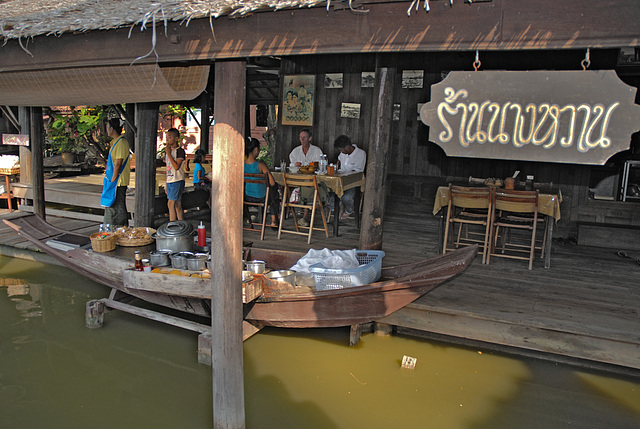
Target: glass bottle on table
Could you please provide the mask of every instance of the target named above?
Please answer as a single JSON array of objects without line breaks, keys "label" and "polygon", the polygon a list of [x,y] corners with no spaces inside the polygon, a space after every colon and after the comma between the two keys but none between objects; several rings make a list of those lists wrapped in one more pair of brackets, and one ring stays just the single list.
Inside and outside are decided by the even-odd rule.
[{"label": "glass bottle on table", "polygon": [[138,271],[142,271],[144,270],[144,266],[142,260],[141,255],[139,251],[135,251],[135,270]]}]

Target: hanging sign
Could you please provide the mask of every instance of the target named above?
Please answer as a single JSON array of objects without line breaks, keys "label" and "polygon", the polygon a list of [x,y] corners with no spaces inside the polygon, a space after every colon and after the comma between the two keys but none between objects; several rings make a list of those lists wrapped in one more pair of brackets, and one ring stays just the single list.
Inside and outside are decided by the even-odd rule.
[{"label": "hanging sign", "polygon": [[2,144],[11,145],[29,146],[29,135],[17,134],[2,134]]},{"label": "hanging sign", "polygon": [[596,71],[496,71],[452,72],[441,82],[431,87],[431,101],[423,106],[420,112],[421,121],[430,127],[430,140],[442,147],[448,156],[588,164],[604,164],[613,154],[630,148],[630,135],[640,129],[640,106],[634,103],[636,88],[624,84],[612,70]]}]

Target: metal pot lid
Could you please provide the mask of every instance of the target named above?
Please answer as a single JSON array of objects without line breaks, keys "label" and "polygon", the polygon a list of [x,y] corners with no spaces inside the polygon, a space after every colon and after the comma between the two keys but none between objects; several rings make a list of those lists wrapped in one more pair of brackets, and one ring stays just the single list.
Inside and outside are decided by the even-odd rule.
[{"label": "metal pot lid", "polygon": [[177,220],[166,223],[159,227],[157,231],[157,236],[166,237],[166,238],[173,237],[177,237],[192,236],[194,229],[192,224],[186,221],[181,220]]}]

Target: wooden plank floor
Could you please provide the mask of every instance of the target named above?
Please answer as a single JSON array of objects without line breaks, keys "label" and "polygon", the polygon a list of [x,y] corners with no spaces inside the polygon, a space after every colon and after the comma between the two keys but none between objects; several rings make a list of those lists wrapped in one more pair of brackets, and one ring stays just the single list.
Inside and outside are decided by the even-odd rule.
[{"label": "wooden plank floor", "polygon": [[[403,309],[385,318],[382,322],[397,326],[400,332],[435,334],[550,354],[557,356],[615,365],[640,370],[640,265],[636,261],[640,256],[640,252],[627,259],[618,257],[615,250],[554,243],[550,268],[545,270],[543,259],[536,259],[533,270],[529,271],[526,262],[501,259],[492,260],[491,265],[483,265],[479,256],[467,271]],[[415,261],[438,253],[438,220],[430,214],[430,208],[419,209],[402,205],[403,213],[390,212],[386,213],[383,243],[386,256],[382,263],[386,266]],[[261,241],[257,232],[244,231],[244,239],[252,242],[255,247],[306,251],[310,248],[357,248],[359,236],[354,221],[348,221],[340,226],[340,238],[325,238],[322,232],[314,232],[311,246],[302,236],[285,235],[277,241],[277,232],[267,229],[265,240]],[[0,227],[0,249],[30,247],[2,223]],[[89,232],[97,230],[96,223],[51,217],[50,222],[65,228]],[[200,216],[206,223],[210,216],[207,211]]]}]

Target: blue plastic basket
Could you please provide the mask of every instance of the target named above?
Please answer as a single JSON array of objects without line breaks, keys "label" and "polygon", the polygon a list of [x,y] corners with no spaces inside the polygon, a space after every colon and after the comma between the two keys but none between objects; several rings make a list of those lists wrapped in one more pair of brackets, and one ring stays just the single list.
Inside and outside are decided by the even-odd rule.
[{"label": "blue plastic basket", "polygon": [[356,255],[357,259],[360,264],[358,268],[347,269],[341,268],[327,268],[321,263],[311,265],[309,269],[313,274],[317,291],[340,289],[364,285],[372,283],[378,280],[381,275],[382,260],[385,254],[385,251],[365,250],[357,250]]}]

